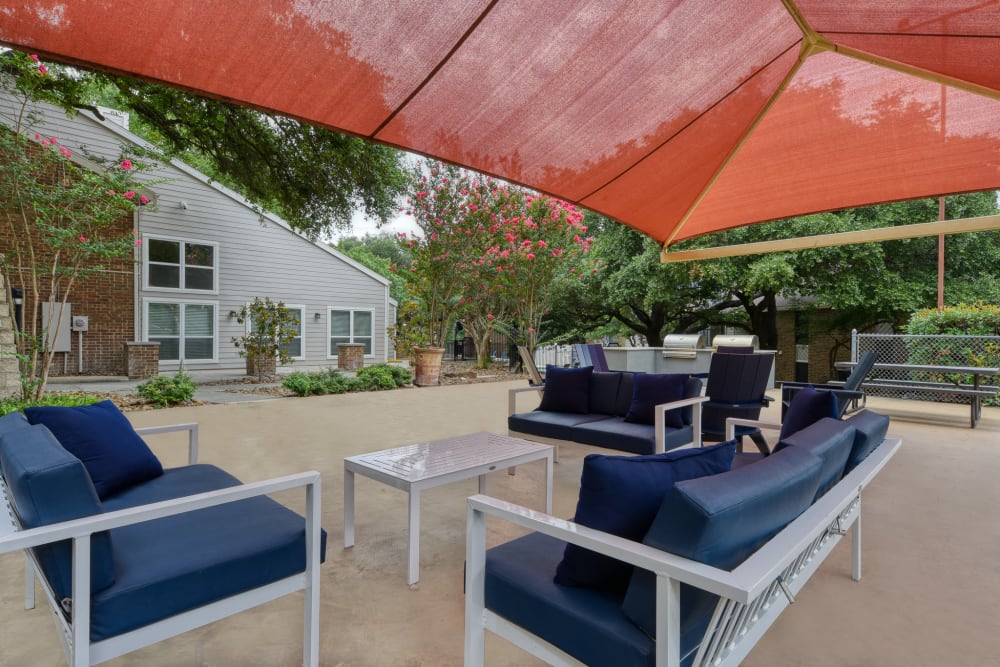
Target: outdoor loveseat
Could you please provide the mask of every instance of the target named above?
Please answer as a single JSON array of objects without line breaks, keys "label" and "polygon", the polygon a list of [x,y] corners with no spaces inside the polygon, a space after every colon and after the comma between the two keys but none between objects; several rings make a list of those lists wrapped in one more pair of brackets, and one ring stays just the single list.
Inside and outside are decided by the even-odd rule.
[{"label": "outdoor loveseat", "polygon": [[[772,454],[737,454],[735,439],[718,445],[674,450],[660,455],[635,457],[590,455],[585,459],[576,514],[570,522],[482,495],[470,497],[467,540],[465,665],[483,665],[487,629],[552,664],[627,665],[735,665],[740,663],[850,528],[853,539],[853,579],[860,579],[860,493],[899,448],[899,440],[886,438],[889,418],[866,410],[844,420],[821,416],[799,429],[783,431]],[[486,516],[503,519],[533,532],[486,550]]]},{"label": "outdoor loveseat", "polygon": [[[568,441],[640,454],[663,452],[688,444],[700,444],[701,424],[701,405],[706,399],[701,397],[702,379],[684,374],[651,374],[616,371],[595,371],[593,367],[565,368],[549,365],[543,387],[522,387],[509,390],[508,407],[508,432],[513,436],[555,444]],[[516,396],[527,391],[542,391],[541,402],[537,409],[527,412],[516,412]]]},{"label": "outdoor loveseat", "polygon": [[[110,401],[77,408],[32,408],[0,417],[0,485],[7,509],[0,517],[0,554],[24,549],[27,565],[25,608],[34,607],[34,579],[37,575],[53,609],[71,665],[95,664],[294,592],[304,590],[305,619],[303,664],[318,664],[319,565],[325,555],[325,536],[320,527],[320,476],[312,471],[245,485],[218,467],[197,463],[197,424],[134,429]],[[165,470],[139,435],[179,430],[189,432],[189,465]],[[305,488],[305,518],[266,496],[291,488]]]}]

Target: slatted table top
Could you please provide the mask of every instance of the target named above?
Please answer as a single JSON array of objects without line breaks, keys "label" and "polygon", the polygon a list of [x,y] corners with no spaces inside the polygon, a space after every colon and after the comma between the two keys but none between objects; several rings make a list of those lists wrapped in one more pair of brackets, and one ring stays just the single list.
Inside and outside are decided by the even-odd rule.
[{"label": "slatted table top", "polygon": [[552,447],[513,437],[483,432],[434,441],[409,445],[345,458],[345,462],[410,482],[426,480],[485,465],[500,464],[520,456],[545,452]]}]

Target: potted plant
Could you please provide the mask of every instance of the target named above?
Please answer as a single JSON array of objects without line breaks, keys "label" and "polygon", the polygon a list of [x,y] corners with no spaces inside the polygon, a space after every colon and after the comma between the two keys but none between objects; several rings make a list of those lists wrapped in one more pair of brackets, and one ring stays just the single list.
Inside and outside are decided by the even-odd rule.
[{"label": "potted plant", "polygon": [[246,370],[248,375],[256,375],[259,383],[265,375],[273,375],[276,371],[277,362],[288,363],[292,360],[286,347],[297,335],[299,323],[296,314],[286,308],[283,302],[272,302],[269,297],[255,297],[252,302],[241,307],[236,313],[237,323],[246,325],[246,334],[232,339],[241,356],[246,358]]}]

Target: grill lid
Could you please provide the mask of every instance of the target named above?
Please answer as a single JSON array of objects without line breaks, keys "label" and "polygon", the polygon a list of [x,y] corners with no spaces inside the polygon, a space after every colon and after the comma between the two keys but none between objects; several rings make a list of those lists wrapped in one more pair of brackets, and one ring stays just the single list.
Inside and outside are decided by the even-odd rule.
[{"label": "grill lid", "polygon": [[759,349],[758,337],[756,335],[746,334],[744,335],[718,335],[713,338],[712,343],[712,347],[716,349],[720,347],[736,347],[751,348],[755,351]]}]

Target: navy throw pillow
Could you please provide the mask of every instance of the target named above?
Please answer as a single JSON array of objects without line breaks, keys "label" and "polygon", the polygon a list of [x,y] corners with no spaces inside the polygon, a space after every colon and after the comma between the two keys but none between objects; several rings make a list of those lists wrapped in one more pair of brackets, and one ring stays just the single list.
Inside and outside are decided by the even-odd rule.
[{"label": "navy throw pillow", "polygon": [[83,462],[101,500],[120,490],[162,475],[162,465],[125,417],[111,401],[106,400],[92,405],[73,407],[25,407],[25,414],[31,424],[45,424],[65,449]]},{"label": "navy throw pillow", "polygon": [[591,377],[589,392],[589,413],[612,415],[615,414],[617,397],[622,373],[614,371],[604,372],[594,371]]},{"label": "navy throw pillow", "polygon": [[[656,405],[672,402],[684,398],[688,375],[684,374],[640,374],[635,376],[633,387],[633,397],[628,411],[623,420],[629,422],[654,425],[655,413],[654,409]],[[665,412],[665,425],[672,428],[680,428],[684,427],[682,409],[676,409]]]},{"label": "navy throw pillow", "polygon": [[547,365],[543,395],[538,409],[543,411],[585,414],[589,412],[589,388],[593,367],[571,368],[564,368],[552,365]]},{"label": "navy throw pillow", "polygon": [[826,417],[838,419],[838,408],[837,399],[832,391],[823,391],[807,386],[795,393],[784,416],[779,436],[779,440],[799,431]]},{"label": "navy throw pillow", "polygon": [[[637,456],[613,456],[598,454],[587,455],[584,460],[579,497],[574,522],[635,541],[641,540],[653,521],[665,495],[676,482],[729,471],[734,457],[736,440],[711,446],[676,450],[660,454]],[[575,545],[567,544],[563,559],[557,567],[554,581],[559,584],[582,587],[625,590],[632,570],[630,565]]]}]

